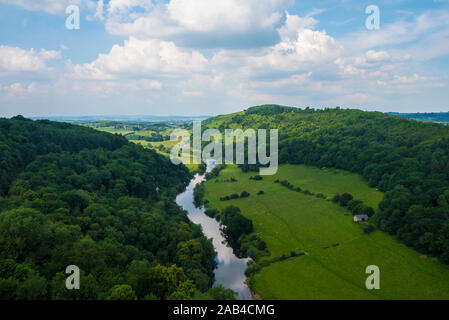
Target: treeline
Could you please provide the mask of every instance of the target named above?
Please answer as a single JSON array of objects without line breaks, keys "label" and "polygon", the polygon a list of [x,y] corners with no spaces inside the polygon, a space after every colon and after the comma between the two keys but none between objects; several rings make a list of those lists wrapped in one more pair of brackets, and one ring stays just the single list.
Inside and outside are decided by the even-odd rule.
[{"label": "treeline", "polygon": [[253,233],[253,224],[251,220],[243,216],[239,207],[235,206],[229,206],[220,211],[214,208],[207,208],[205,214],[212,218],[214,218],[222,224],[224,233],[228,242],[233,249],[235,254],[240,257],[250,257],[254,260],[256,260],[260,257],[269,255],[265,241],[257,235]]},{"label": "treeline", "polygon": [[[276,106],[253,107],[235,116],[219,117],[208,120],[207,124],[218,122],[218,126],[223,128],[239,126],[243,128],[275,128],[279,130],[279,163],[304,164],[313,166],[342,169],[361,174],[371,187],[375,187],[386,193],[373,219],[381,229],[399,238],[408,245],[424,253],[440,257],[442,261],[449,263],[449,127],[434,123],[425,123],[376,112],[365,112],[357,110],[327,109],[321,110],[292,108]],[[247,171],[257,169],[255,165],[246,165],[242,168]]]},{"label": "treeline", "polygon": [[[30,121],[20,116],[10,120],[0,119],[1,178],[0,217],[0,299],[192,299],[196,298],[221,299],[234,298],[234,293],[223,288],[212,288],[215,252],[211,242],[203,236],[201,229],[189,221],[185,213],[172,201],[178,191],[186,186],[191,176],[185,166],[175,166],[166,158],[152,151],[127,142],[123,137],[99,132],[88,128],[46,121]],[[67,290],[65,286],[66,275],[64,271],[68,265],[77,265],[81,271],[81,290]]]},{"label": "treeline", "polygon": [[136,140],[140,141],[157,142],[166,141],[170,140],[170,136],[165,136],[161,134],[157,133],[151,133],[151,135],[141,135],[134,133],[126,135],[126,138],[129,140]]},{"label": "treeline", "polygon": [[248,198],[250,195],[250,193],[246,191],[243,191],[239,194],[235,193],[228,196],[220,197],[220,201],[227,201],[237,199],[244,198]]}]

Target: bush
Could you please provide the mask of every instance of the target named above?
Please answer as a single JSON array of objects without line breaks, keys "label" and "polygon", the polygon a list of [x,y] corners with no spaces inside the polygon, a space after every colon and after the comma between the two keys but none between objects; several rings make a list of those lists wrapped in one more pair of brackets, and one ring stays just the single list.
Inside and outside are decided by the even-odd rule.
[{"label": "bush", "polygon": [[352,195],[348,193],[345,193],[341,196],[340,201],[340,205],[343,206],[347,206],[349,202],[350,201],[354,198],[353,197]]},{"label": "bush", "polygon": [[353,213],[353,215],[357,215],[362,214],[362,211],[365,205],[364,205],[362,201],[358,200],[350,200],[347,204],[347,209]]},{"label": "bush", "polygon": [[369,234],[375,231],[375,227],[374,225],[369,223],[370,224],[363,224],[363,230],[364,234]]},{"label": "bush", "polygon": [[332,199],[333,202],[335,203],[339,203],[341,198],[341,195],[337,193],[337,195],[336,193]]},{"label": "bush", "polygon": [[260,265],[256,263],[252,263],[252,264],[248,266],[248,267],[245,271],[245,275],[248,277],[252,275],[261,269],[261,267]]},{"label": "bush", "polygon": [[217,209],[211,208],[207,208],[209,209],[205,210],[205,214],[210,217],[213,218],[215,218],[219,212],[218,211]]},{"label": "bush", "polygon": [[250,196],[250,193],[246,192],[248,191],[244,191],[240,194],[240,198],[246,198]]},{"label": "bush", "polygon": [[233,206],[229,206],[223,210],[222,215],[223,224],[226,226],[225,232],[232,240],[237,241],[241,235],[246,234],[250,234],[253,230],[253,225],[252,221],[248,219],[241,214],[240,208]]},{"label": "bush", "polygon": [[261,190],[256,194],[259,195],[263,195],[264,193],[265,192]]}]

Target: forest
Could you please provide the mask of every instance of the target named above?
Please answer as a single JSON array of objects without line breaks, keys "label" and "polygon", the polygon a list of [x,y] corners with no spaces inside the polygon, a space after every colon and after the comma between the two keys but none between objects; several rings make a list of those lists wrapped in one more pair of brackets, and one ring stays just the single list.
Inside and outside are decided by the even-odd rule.
[{"label": "forest", "polygon": [[[279,162],[285,164],[303,164],[323,168],[335,168],[361,174],[370,185],[385,193],[385,195],[372,219],[379,228],[397,237],[407,245],[423,253],[439,257],[442,262],[449,263],[449,127],[441,124],[415,121],[379,112],[366,112],[358,110],[345,110],[340,108],[315,110],[311,108],[302,109],[275,105],[265,105],[250,108],[242,112],[209,119],[205,122],[206,126],[220,129],[231,128],[255,129],[262,128],[266,129],[275,128],[279,130]],[[243,171],[255,171],[258,166],[250,165],[241,165]]]},{"label": "forest", "polygon": [[[11,119],[0,119],[0,299],[19,300],[44,299],[116,299],[125,300],[148,299],[234,299],[234,293],[221,287],[212,288],[215,252],[211,242],[204,237],[200,228],[190,222],[186,214],[174,202],[174,196],[187,185],[191,175],[186,167],[173,165],[166,157],[127,141],[123,136],[100,132],[90,128],[44,120],[34,121],[18,116]],[[81,271],[81,290],[67,290],[65,269],[68,265],[77,265]]]}]

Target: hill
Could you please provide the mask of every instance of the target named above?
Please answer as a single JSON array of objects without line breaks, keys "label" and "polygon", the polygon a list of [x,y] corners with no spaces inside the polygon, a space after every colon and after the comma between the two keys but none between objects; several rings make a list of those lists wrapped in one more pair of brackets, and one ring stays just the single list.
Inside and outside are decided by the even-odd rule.
[{"label": "hill", "polygon": [[440,113],[390,113],[390,114],[410,119],[413,119],[422,121],[426,121],[442,123],[448,124],[449,122],[449,112],[442,112]]},{"label": "hill", "polygon": [[[184,213],[174,202],[174,197],[180,189],[184,188],[191,176],[186,167],[173,165],[166,157],[129,142],[124,137],[101,132],[89,128],[47,121],[33,121],[19,116],[12,119],[0,119],[0,299],[147,299],[190,298],[196,293],[207,297],[212,283],[215,253],[211,242],[204,237],[199,227],[192,224]],[[81,269],[81,290],[66,290],[66,268],[72,264]]]},{"label": "hill", "polygon": [[[373,220],[380,229],[398,237],[406,244],[423,253],[439,257],[444,263],[449,263],[449,127],[435,123],[424,123],[378,112],[365,112],[358,110],[326,109],[322,110],[304,109],[270,105],[250,108],[242,112],[208,119],[205,123],[208,127],[223,128],[279,129],[279,160],[281,164],[303,164],[312,166],[341,169],[362,175],[370,186],[385,193],[374,216]],[[255,166],[243,165],[242,170],[247,171],[254,170]]]}]

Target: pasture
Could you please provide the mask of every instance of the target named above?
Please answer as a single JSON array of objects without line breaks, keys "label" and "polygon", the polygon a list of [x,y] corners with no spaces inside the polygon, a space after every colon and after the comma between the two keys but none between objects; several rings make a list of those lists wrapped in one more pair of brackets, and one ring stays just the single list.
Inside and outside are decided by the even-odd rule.
[{"label": "pasture", "polygon": [[[254,222],[254,232],[266,241],[271,256],[262,258],[263,260],[290,254],[292,250],[305,250],[309,255],[293,258],[264,267],[252,277],[250,282],[252,289],[264,299],[449,299],[449,268],[429,258],[424,258],[417,252],[407,247],[388,235],[380,231],[376,231],[368,235],[363,233],[362,227],[352,222],[353,216],[349,211],[330,201],[290,190],[274,181],[278,180],[287,180],[295,186],[330,197],[337,193],[347,192],[376,209],[383,195],[375,189],[369,188],[360,176],[335,169],[321,169],[303,166],[282,165],[276,175],[263,177],[261,181],[249,180],[258,173],[244,173],[235,166],[228,166],[219,176],[207,182],[205,198],[211,207],[221,209],[230,205],[235,205],[241,208],[243,214]],[[376,265],[380,267],[381,290],[368,291],[365,287],[365,268],[369,265]],[[246,191],[252,195],[247,198],[221,202],[219,197]],[[224,182],[233,177],[238,182]],[[255,195],[261,190],[265,191],[263,195]]]}]

